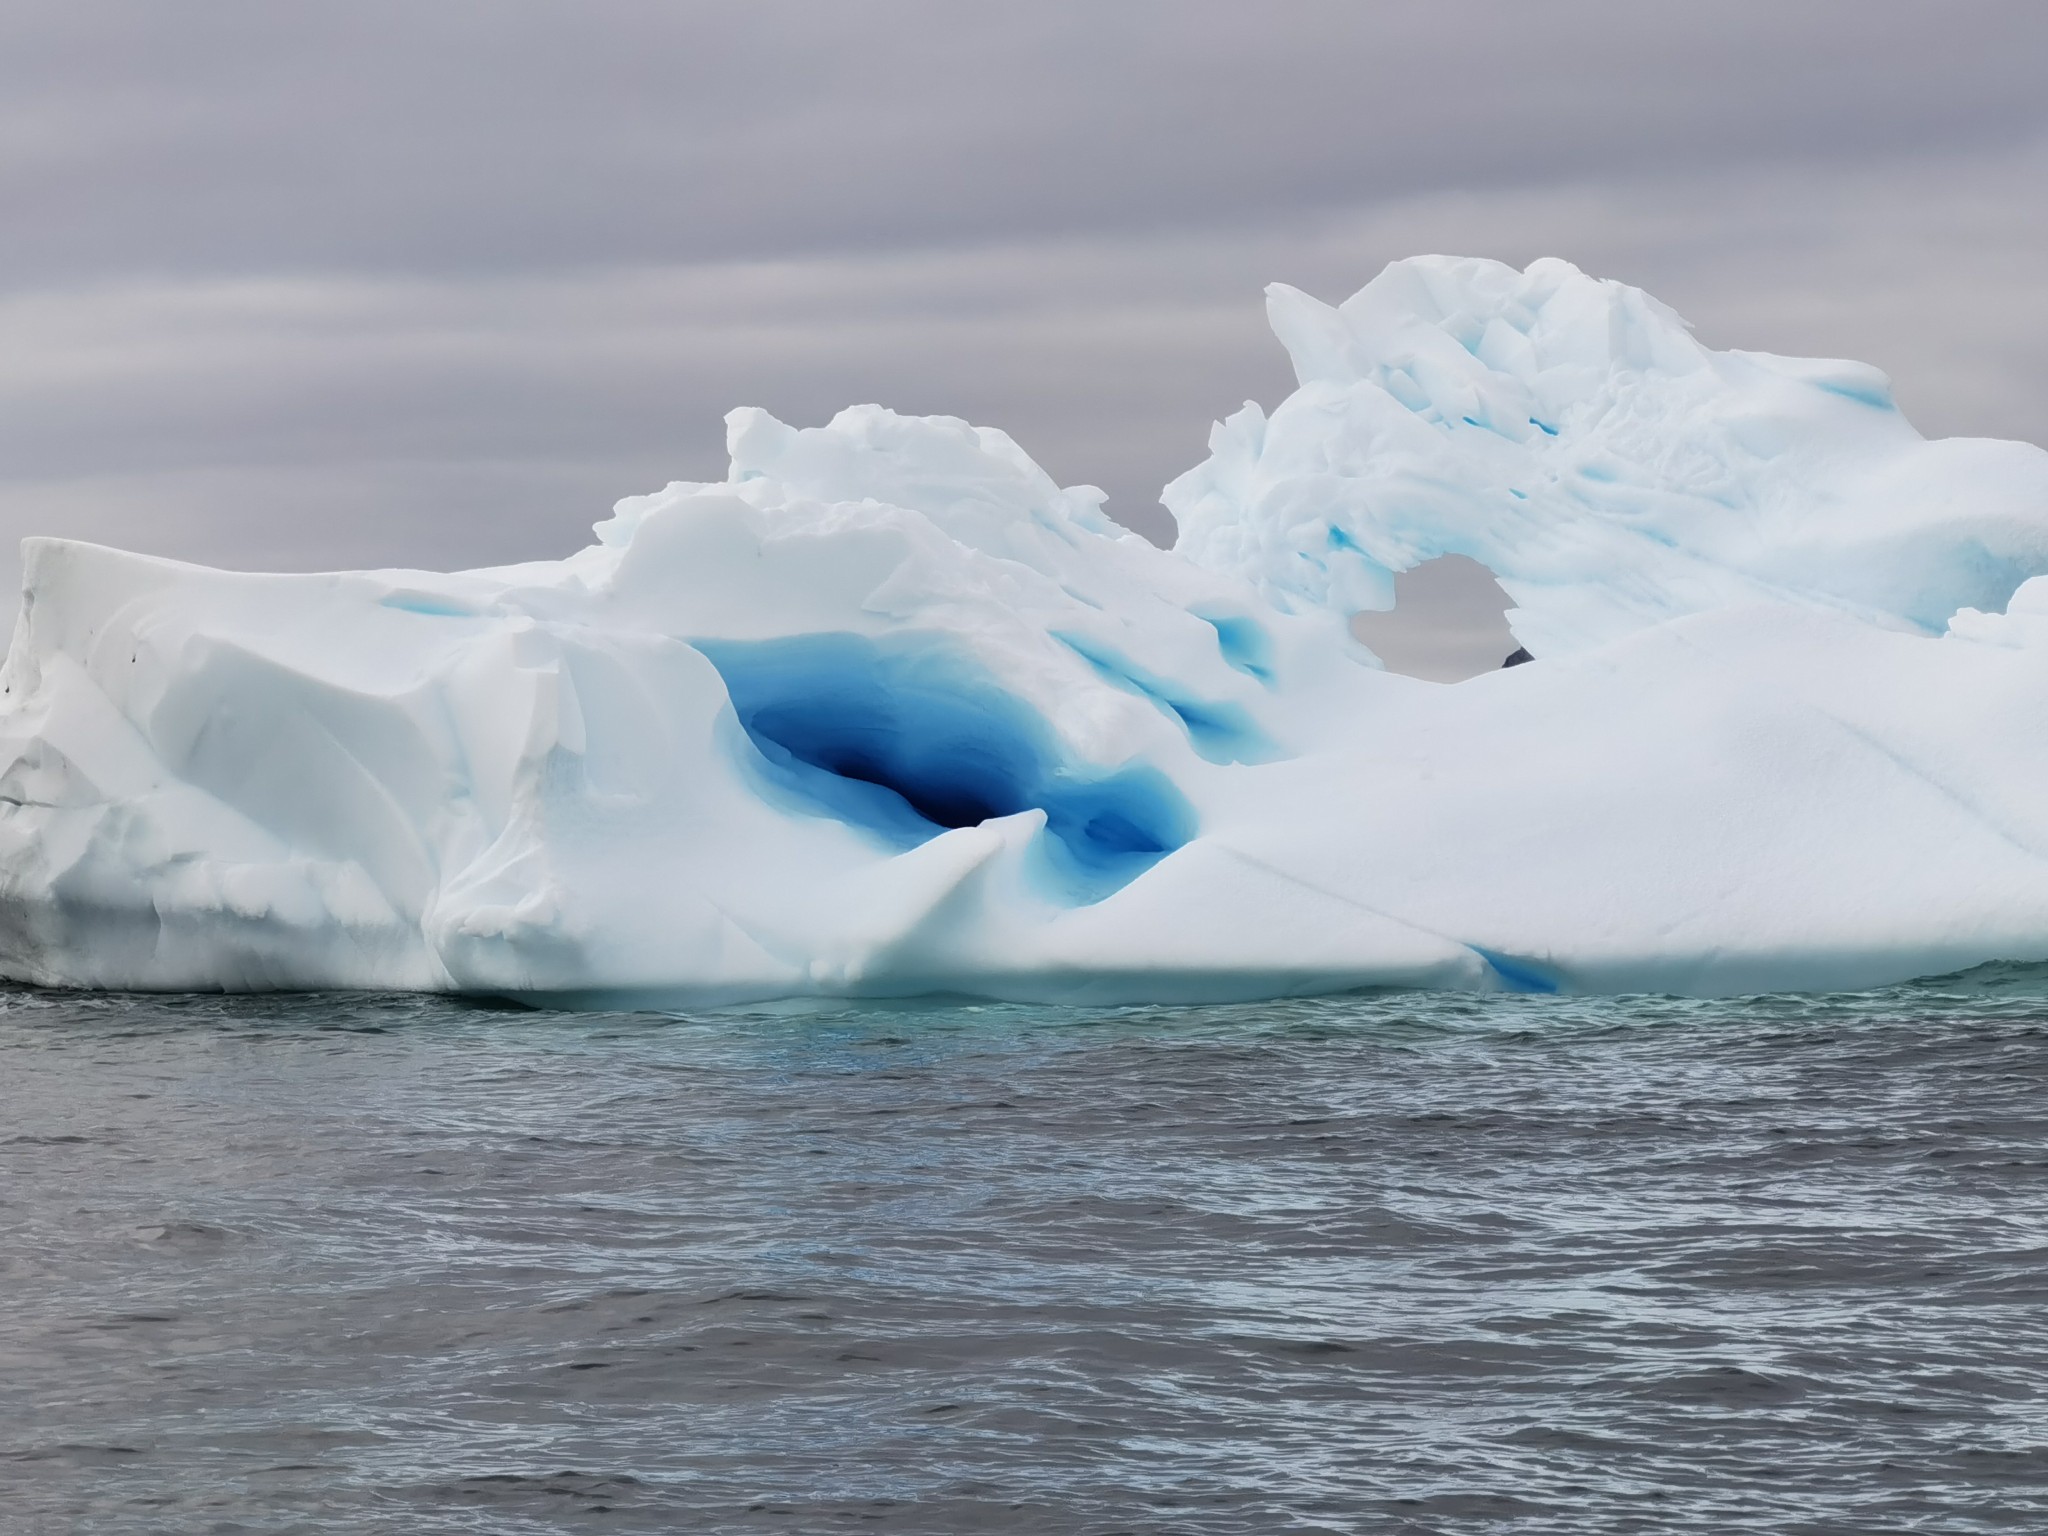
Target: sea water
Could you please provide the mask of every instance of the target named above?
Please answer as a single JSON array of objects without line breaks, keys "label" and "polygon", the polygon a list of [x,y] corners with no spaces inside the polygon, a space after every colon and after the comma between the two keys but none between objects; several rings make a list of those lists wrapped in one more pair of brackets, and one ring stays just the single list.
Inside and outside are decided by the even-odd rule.
[{"label": "sea water", "polygon": [[944,1003],[674,1016],[544,1014],[406,996],[169,997],[0,992],[0,1528],[8,1532],[1114,1531],[1251,1532],[1956,1532],[2048,1528],[2048,974],[1997,969],[1870,994],[1713,1001],[1392,994],[1213,1008],[1062,1010]]}]

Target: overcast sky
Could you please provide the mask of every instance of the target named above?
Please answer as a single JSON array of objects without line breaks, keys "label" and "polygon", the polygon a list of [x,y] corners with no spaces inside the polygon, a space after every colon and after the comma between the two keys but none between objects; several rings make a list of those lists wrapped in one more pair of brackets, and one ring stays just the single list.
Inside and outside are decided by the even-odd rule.
[{"label": "overcast sky", "polygon": [[860,400],[1003,426],[1062,481],[1103,485],[1113,514],[1160,533],[1159,485],[1202,456],[1209,421],[1251,397],[1271,406],[1292,381],[1263,323],[1260,288],[1276,278],[1338,300],[1396,256],[1434,250],[1526,261],[1550,253],[1648,288],[1690,318],[1709,344],[1860,357],[1885,367],[1922,430],[2048,439],[2048,5],[2039,0],[1546,0],[1546,4],[1044,0],[1020,6],[913,0],[346,0],[8,0],[0,20],[0,579],[12,590],[20,535],[59,533],[243,568],[476,564],[568,552],[616,499],[675,479],[722,476],[722,413],[752,403],[806,425]]}]

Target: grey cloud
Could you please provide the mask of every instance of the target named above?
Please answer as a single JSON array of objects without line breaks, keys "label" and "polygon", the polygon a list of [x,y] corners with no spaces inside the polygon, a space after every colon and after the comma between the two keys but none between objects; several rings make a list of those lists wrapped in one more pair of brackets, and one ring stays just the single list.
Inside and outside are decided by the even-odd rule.
[{"label": "grey cloud", "polygon": [[1107,231],[1225,227],[1451,186],[1478,189],[1789,159],[1848,164],[1917,149],[2008,143],[2046,122],[2036,83],[2048,16],[2034,0],[1980,0],[1966,7],[1868,0],[1632,6],[1585,0],[1512,8],[1481,0],[1398,6],[1295,0],[1283,8],[1178,0],[992,7],[926,0],[757,0],[747,5],[369,0],[322,8],[227,0],[167,7],[150,0],[30,0],[0,18],[0,189],[11,217],[4,272],[22,280],[82,271],[479,270],[897,249]]}]

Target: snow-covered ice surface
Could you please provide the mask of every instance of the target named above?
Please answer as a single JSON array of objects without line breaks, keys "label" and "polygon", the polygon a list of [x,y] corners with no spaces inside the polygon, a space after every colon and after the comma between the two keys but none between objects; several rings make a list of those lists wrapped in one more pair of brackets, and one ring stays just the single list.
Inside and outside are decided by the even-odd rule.
[{"label": "snow-covered ice surface", "polygon": [[[1276,287],[1269,303],[1302,385],[1268,417],[1252,405],[1215,429],[1210,458],[1167,488],[1182,540],[1166,553],[1108,522],[1092,489],[1060,489],[1003,433],[861,406],[807,431],[746,409],[730,417],[730,476],[623,501],[590,547],[559,562],[459,573],[232,574],[55,539],[28,542],[24,606],[0,685],[0,974],[37,983],[110,987],[455,989],[611,1006],[943,992],[1032,1000],[1217,1000],[1378,984],[1704,993],[1860,986],[2048,952],[2048,578],[2048,452],[2020,443],[1921,440],[1868,367],[1706,350],[1655,300],[1568,266],[1421,258],[1396,264],[1338,309]],[[1446,687],[1388,673],[1346,631],[1352,612],[1390,604],[1393,573],[1454,552],[1497,572],[1534,663]]]}]

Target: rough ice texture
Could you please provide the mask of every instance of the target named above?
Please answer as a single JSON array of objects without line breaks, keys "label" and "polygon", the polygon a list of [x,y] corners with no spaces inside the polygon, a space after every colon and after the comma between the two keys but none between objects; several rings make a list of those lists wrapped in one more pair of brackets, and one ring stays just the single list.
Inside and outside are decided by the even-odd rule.
[{"label": "rough ice texture", "polygon": [[[25,607],[0,680],[0,974],[43,984],[162,988],[366,987],[456,989],[569,1003],[686,1006],[780,997],[956,993],[1045,1000],[1183,1000],[1392,985],[1710,992],[1871,984],[1993,960],[2048,959],[2048,579],[2048,454],[2024,444],[1921,440],[1868,367],[1706,350],[1653,299],[1569,267],[1423,258],[1396,264],[1337,310],[1280,287],[1270,301],[1302,386],[1267,419],[1252,405],[1216,429],[1210,459],[1167,488],[1183,537],[1169,554],[1106,521],[1094,490],[1059,488],[1003,433],[862,406],[802,432],[749,409],[730,417],[730,476],[623,501],[591,547],[560,562],[453,574],[237,575],[53,539],[28,542]],[[1498,572],[1535,663],[1445,687],[1387,673],[1345,631],[1350,613],[1390,602],[1392,574],[1441,553],[1466,553]]]},{"label": "rough ice texture", "polygon": [[1706,349],[1676,315],[1636,288],[1590,279],[1562,260],[1537,261],[1524,273],[1491,261],[1430,259],[1397,263],[1336,309],[1279,284],[1267,294],[1272,325],[1291,356],[1301,387],[1268,418],[1252,403],[1213,430],[1210,459],[1169,485],[1163,497],[1181,525],[1180,551],[1205,567],[1242,576],[1282,607],[1389,608],[1392,575],[1435,555],[1462,553],[1492,568],[1520,610],[1510,616],[1519,639],[1540,657],[1590,649],[1674,616],[1761,602],[1827,609],[1911,633],[1939,634],[1959,606],[1998,607],[2023,579],[2048,569],[2048,457],[2028,443],[1922,439],[1893,405],[1888,380],[1868,365]]}]

